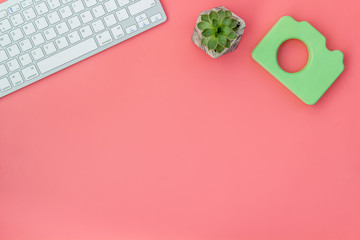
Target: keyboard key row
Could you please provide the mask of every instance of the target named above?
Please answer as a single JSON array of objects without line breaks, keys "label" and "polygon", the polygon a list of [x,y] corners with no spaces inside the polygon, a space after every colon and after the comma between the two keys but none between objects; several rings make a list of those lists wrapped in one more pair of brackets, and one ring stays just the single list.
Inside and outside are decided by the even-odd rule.
[{"label": "keyboard key row", "polygon": [[[41,33],[39,33],[31,37],[32,44],[27,38],[19,43],[22,51],[27,51],[33,47],[32,42],[36,46],[43,44],[45,41]],[[55,27],[59,35],[61,35],[70,31],[67,24],[64,21]],[[145,13],[136,18],[136,20],[143,20],[137,23],[141,29],[142,28],[149,25],[150,23]],[[47,41],[51,40],[57,37],[57,35],[54,28],[50,28],[46,30],[45,29],[44,34]],[[95,32],[101,32],[105,27],[101,19],[91,24]],[[104,20],[107,27],[110,27],[116,24],[117,22],[113,14],[112,14],[105,17]],[[14,41],[16,41],[24,37],[20,29],[16,29],[9,33]],[[79,18],[76,16],[68,21],[71,29],[74,29],[82,25],[81,24]],[[28,35],[32,34],[36,32],[34,25],[31,22],[23,27],[25,34]],[[4,35],[0,36],[0,46],[4,47],[8,45],[12,42],[8,35]],[[84,39],[85,38],[91,35],[93,31],[87,26],[81,29],[81,33]],[[8,49],[10,55],[15,56],[19,54],[16,45],[9,48]],[[138,30],[135,24],[126,29],[126,33],[130,34]],[[162,18],[161,14],[157,14],[151,17],[152,22],[160,20]],[[35,21],[39,29],[41,26],[45,26],[39,18],[39,21]],[[74,42],[76,38],[72,33],[71,37]],[[121,35],[124,33],[116,33],[116,37]],[[117,14],[121,14],[121,10]]]},{"label": "keyboard key row", "polygon": [[[155,0],[141,0],[129,6],[128,6],[131,14],[133,16],[150,8],[156,5]],[[49,12],[49,8],[53,10],[61,6],[60,0],[46,0],[46,4],[45,1],[35,5],[34,7],[38,15],[41,15]],[[117,9],[119,4],[120,7],[127,6],[130,2],[130,0],[117,0],[117,5],[114,0],[110,0],[106,2],[105,1],[104,5],[106,9],[109,13]],[[33,0],[26,0],[21,2],[21,6],[28,9],[24,10],[24,16],[28,21],[36,17],[33,8],[27,8],[33,5]],[[71,4],[74,13],[78,13],[86,9],[81,0],[79,0],[72,3]],[[85,4],[87,7],[91,7],[97,4],[97,0],[85,0]],[[17,12],[22,8],[18,5],[15,5],[9,8],[9,12],[13,13]],[[0,12],[0,19],[7,16],[7,12],[4,10]],[[60,10],[66,15],[67,14],[71,15],[68,8]],[[72,0],[62,0],[64,4],[68,3]],[[99,0],[100,3],[104,0]],[[36,3],[39,0],[35,0]]]},{"label": "keyboard key row", "polygon": [[[1,50],[0,53],[0,62],[4,62],[9,59],[5,51],[3,50]],[[27,55],[28,55],[27,53],[23,55],[19,58],[20,60],[22,65],[24,66],[28,64],[28,60]],[[10,62],[10,66],[7,67],[11,68],[12,66],[17,66],[12,64],[11,64],[14,59],[10,61],[8,62]],[[31,63],[31,58],[30,61]],[[12,71],[11,69],[9,70]]]},{"label": "keyboard key row", "polygon": [[62,65],[80,57],[88,53],[89,53],[97,48],[97,44],[96,44],[94,39],[90,37],[90,39],[84,41],[67,49],[56,54],[48,58],[41,61],[37,64],[41,73],[45,73],[54,69],[61,66]]},{"label": "keyboard key row", "polygon": [[[9,78],[12,84],[15,86],[21,85],[24,81],[22,77],[19,72],[17,72],[9,76]],[[1,92],[5,92],[11,89],[11,85],[8,79],[7,78],[3,78],[1,79],[0,80],[0,90]]]},{"label": "keyboard key row", "polygon": [[[48,26],[48,22],[53,25],[61,20],[59,15],[56,11],[50,13],[46,16],[47,20],[43,16],[35,20],[35,23],[38,30],[42,30]],[[10,17],[10,21],[7,19],[0,21],[0,31],[5,32],[11,29],[13,24],[14,28],[24,23],[24,20],[20,14],[17,14]],[[95,18],[100,18],[106,14],[104,9],[102,5],[98,5],[91,10]],[[62,18],[65,19],[73,16],[73,13],[69,6],[65,6],[59,11]],[[36,14],[32,8],[28,8],[23,12],[25,19],[28,21],[36,18]],[[84,24],[89,22],[93,20],[93,17],[89,10],[85,12],[80,14],[81,19]],[[122,9],[115,13],[120,21],[123,21],[129,18],[129,16],[126,9]],[[112,0],[110,0],[107,5],[108,11],[113,11],[116,9],[113,4],[116,3]],[[75,2],[75,9],[78,9],[75,12],[84,10],[82,3]],[[25,28],[24,30],[26,35],[33,33],[36,30],[32,28]],[[39,5],[36,6],[39,6],[37,10],[42,13],[47,12],[44,8]],[[31,27],[30,23],[24,26]],[[26,32],[26,30],[31,30],[30,32]]]},{"label": "keyboard key row", "polygon": [[[57,49],[61,50],[69,46],[69,42],[72,44],[79,42],[81,38],[78,32],[74,31],[65,37],[60,37],[55,41],[56,47],[53,42],[49,42],[43,46],[45,53],[43,52],[42,48],[37,48],[29,52],[35,61],[45,58],[45,54],[49,55],[57,51]],[[113,40],[108,32],[97,35],[97,39],[100,46],[102,46]],[[21,53],[20,50],[16,44],[14,44],[7,48],[8,53],[11,58],[15,57]],[[12,72],[20,68],[19,62],[15,59],[11,59],[7,64],[9,71]],[[27,51],[33,48],[33,46],[29,39],[25,39],[25,40],[19,43],[20,47],[22,51]],[[32,62],[30,55],[27,53],[19,57],[19,59],[22,65],[25,66]],[[120,25],[117,27],[112,29],[113,34],[116,40],[117,39],[123,36],[125,36]],[[81,35],[85,38],[91,36],[93,33],[89,26],[86,26],[80,29]],[[32,41],[39,45],[40,44],[44,43],[44,39],[40,33],[32,36]],[[8,60],[8,56],[4,50],[0,50],[0,58],[1,62]],[[1,68],[1,77],[9,72],[2,63]],[[99,25],[98,31],[103,28]]]}]

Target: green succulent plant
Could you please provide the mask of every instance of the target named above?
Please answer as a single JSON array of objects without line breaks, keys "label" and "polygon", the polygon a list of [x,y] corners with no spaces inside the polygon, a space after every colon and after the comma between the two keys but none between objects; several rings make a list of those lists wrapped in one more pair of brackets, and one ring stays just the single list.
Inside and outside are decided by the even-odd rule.
[{"label": "green succulent plant", "polygon": [[201,31],[202,36],[201,43],[202,45],[207,47],[210,50],[214,50],[219,53],[222,53],[225,49],[230,48],[231,41],[236,39],[238,37],[236,33],[238,29],[239,22],[233,18],[232,12],[228,11],[220,10],[218,12],[212,11],[208,14],[201,15],[201,22],[198,23],[197,26]]}]

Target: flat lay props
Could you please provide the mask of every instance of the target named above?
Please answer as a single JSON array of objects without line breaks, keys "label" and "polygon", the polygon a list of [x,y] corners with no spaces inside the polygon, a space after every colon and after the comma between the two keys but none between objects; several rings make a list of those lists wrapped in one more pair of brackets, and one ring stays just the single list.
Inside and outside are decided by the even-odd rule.
[{"label": "flat lay props", "polygon": [[218,7],[216,8],[202,12],[199,16],[197,20],[196,26],[193,33],[192,40],[195,44],[212,57],[217,58],[231,52],[236,50],[243,34],[246,26],[245,21],[230,11],[225,7]]},{"label": "flat lay props", "polygon": [[[329,51],[326,46],[326,41],[325,37],[306,21],[298,22],[288,15],[279,20],[255,48],[252,53],[252,57],[262,66],[305,103],[313,106],[334,82],[343,71],[344,67],[343,60],[344,56],[341,51]],[[309,52],[309,59],[307,65],[301,70],[295,73],[290,73],[286,72],[281,68],[276,60],[279,47],[288,39],[297,39],[305,43]]]},{"label": "flat lay props", "polygon": [[[168,20],[165,24],[111,48],[0,100],[1,123],[0,154],[0,240],[181,240],[360,240],[360,150],[359,146],[360,124],[360,87],[359,48],[360,31],[353,28],[360,22],[360,1],[313,0],[291,1],[282,0],[224,1],[195,0],[171,1],[162,0]],[[308,21],[327,38],[327,49],[343,51],[346,69],[314,107],[306,105],[262,67],[251,58],[251,52],[282,15],[291,14],[295,19]],[[199,12],[224,5],[246,21],[246,31],[237,50],[214,61],[190,40]],[[53,1],[32,1],[49,6]],[[96,6],[105,5],[107,1],[96,1]],[[14,14],[9,15],[0,21],[9,20]],[[118,9],[110,13],[117,18]],[[129,19],[110,27],[128,23]],[[289,62],[288,66],[295,66],[296,62]],[[84,5],[93,1],[81,1]],[[81,15],[72,13],[81,20]],[[38,17],[48,17],[48,13]]]}]

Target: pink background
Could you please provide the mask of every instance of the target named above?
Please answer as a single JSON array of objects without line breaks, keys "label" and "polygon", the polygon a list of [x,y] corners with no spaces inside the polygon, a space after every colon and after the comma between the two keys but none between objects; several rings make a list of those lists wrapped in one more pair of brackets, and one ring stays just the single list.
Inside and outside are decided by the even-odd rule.
[{"label": "pink background", "polygon": [[[250,1],[236,0],[162,0],[168,16],[168,22],[141,35],[0,100],[0,240],[170,240],[360,240],[360,94],[359,42],[360,4],[355,0],[254,0]],[[344,52],[346,70],[315,107],[303,103],[251,59],[250,54],[257,43],[282,15],[290,15],[299,20],[307,20],[327,37],[329,50],[339,49]],[[196,18],[201,11],[223,4],[246,20],[247,28],[238,50],[217,60],[211,59],[190,41]]]}]

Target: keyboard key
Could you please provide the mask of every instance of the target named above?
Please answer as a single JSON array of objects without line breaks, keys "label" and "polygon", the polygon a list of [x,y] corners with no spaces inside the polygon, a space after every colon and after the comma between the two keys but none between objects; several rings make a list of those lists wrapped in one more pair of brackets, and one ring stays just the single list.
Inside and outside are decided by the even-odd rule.
[{"label": "keyboard key", "polygon": [[102,31],[105,27],[102,21],[100,20],[94,22],[93,21],[92,26],[95,32],[97,32]]},{"label": "keyboard key", "polygon": [[24,23],[24,21],[21,15],[19,14],[18,14],[11,16],[10,19],[13,25],[14,27],[15,25],[15,27],[20,25]]},{"label": "keyboard key", "polygon": [[7,78],[4,78],[0,79],[0,91],[5,92],[11,89],[11,87],[10,83]]},{"label": "keyboard key", "polygon": [[156,4],[157,3],[153,0],[141,0],[129,6],[128,7],[129,11],[132,16],[136,15],[150,8],[155,6]]},{"label": "keyboard key", "polygon": [[31,20],[35,18],[36,16],[35,12],[33,8],[30,8],[25,10],[24,9],[23,14],[26,20]]},{"label": "keyboard key", "polygon": [[35,34],[35,35],[31,37],[33,44],[36,46],[40,45],[45,42],[45,41],[41,33],[39,33]]},{"label": "keyboard key", "polygon": [[78,13],[84,10],[85,8],[82,2],[80,1],[82,0],[77,0],[79,1],[76,1],[71,4],[72,8],[75,13]]},{"label": "keyboard key", "polygon": [[11,25],[8,19],[3,19],[5,20],[0,21],[0,31],[5,32],[10,29],[11,29]]},{"label": "keyboard key", "polygon": [[65,6],[67,7],[64,7],[60,9],[60,13],[62,17],[63,19],[64,17],[64,19],[69,17],[72,16],[72,12],[69,6]]},{"label": "keyboard key", "polygon": [[104,19],[106,26],[109,27],[115,25],[117,22],[115,16],[112,14],[109,15],[104,18]]},{"label": "keyboard key", "polygon": [[123,30],[121,25],[119,25],[117,26],[112,28],[111,31],[113,35],[116,38],[114,39],[118,39],[125,36],[125,34]]},{"label": "keyboard key", "polygon": [[93,13],[96,19],[97,18],[98,18],[106,14],[105,13],[105,12],[102,6],[103,5],[100,5],[92,9]]},{"label": "keyboard key", "polygon": [[92,6],[96,5],[97,1],[96,3],[96,0],[83,0],[85,1],[85,5],[88,7],[92,7]]},{"label": "keyboard key", "polygon": [[35,32],[36,32],[36,31],[34,26],[31,22],[23,26],[23,29],[26,35],[30,35]]},{"label": "keyboard key", "polygon": [[125,20],[129,18],[129,16],[126,10],[127,9],[121,9],[120,11],[116,12],[116,14],[120,22]]},{"label": "keyboard key", "polygon": [[96,38],[100,46],[103,46],[113,41],[113,40],[109,32],[110,31],[106,31],[100,34],[96,35]]},{"label": "keyboard key", "polygon": [[76,16],[68,20],[69,25],[71,29],[74,29],[82,25],[81,24],[81,23],[78,17]]},{"label": "keyboard key", "polygon": [[5,51],[6,50],[0,50],[0,62],[3,62],[8,59],[8,57]]},{"label": "keyboard key", "polygon": [[159,13],[155,15],[154,15],[150,18],[152,22],[154,22],[158,21],[162,19],[162,15]]},{"label": "keyboard key", "polygon": [[17,86],[23,83],[24,83],[24,81],[22,77],[19,72],[17,72],[9,76],[9,78],[11,82],[14,86]]},{"label": "keyboard key", "polygon": [[60,4],[59,0],[47,0],[47,2],[51,10],[52,10],[56,8],[60,7],[61,4]]},{"label": "keyboard key", "polygon": [[10,44],[11,42],[11,41],[10,37],[6,34],[2,35],[0,37],[0,46],[3,47],[4,47]]},{"label": "keyboard key", "polygon": [[119,5],[120,5],[120,7],[124,6],[130,3],[130,1],[128,0],[117,0]]},{"label": "keyboard key", "polygon": [[6,75],[8,72],[4,64],[1,64],[0,67],[0,77]]},{"label": "keyboard key", "polygon": [[81,34],[83,38],[86,38],[92,35],[93,33],[90,27],[88,25],[86,26],[81,28],[80,31]]},{"label": "keyboard key", "polygon": [[37,26],[38,30],[41,30],[47,27],[48,25],[47,21],[46,21],[45,17],[42,17],[35,20],[35,25]]},{"label": "keyboard key", "polygon": [[144,13],[136,17],[135,18],[137,22],[140,22],[146,19],[147,19],[147,15]]},{"label": "keyboard key", "polygon": [[130,34],[136,31],[137,31],[137,29],[136,25],[131,25],[133,26],[128,27],[126,30],[127,33]]},{"label": "keyboard key", "polygon": [[15,5],[11,7],[8,9],[9,13],[11,13],[11,14],[16,12],[20,10],[20,6],[18,5],[19,4]]},{"label": "keyboard key", "polygon": [[105,7],[108,12],[111,12],[117,9],[117,6],[114,0],[110,0],[104,3],[104,5]]},{"label": "keyboard key", "polygon": [[71,44],[75,43],[81,40],[81,39],[77,31],[75,31],[73,32],[69,34],[68,33],[68,38]]},{"label": "keyboard key", "polygon": [[26,1],[22,1],[21,4],[22,8],[26,8],[34,3],[33,2],[32,0],[24,0]]},{"label": "keyboard key", "polygon": [[26,40],[21,41],[19,44],[22,51],[24,52],[32,48],[33,46],[30,41],[29,39],[24,39]]},{"label": "keyboard key", "polygon": [[29,54],[27,53],[19,57],[20,63],[23,65],[21,66],[25,66],[31,63],[32,61],[32,60]]},{"label": "keyboard key", "polygon": [[95,40],[92,38],[90,38],[78,44],[58,53],[48,58],[41,61],[37,64],[39,68],[41,73],[45,73],[61,66],[88,53],[89,53],[96,49],[97,47]]},{"label": "keyboard key", "polygon": [[58,48],[61,49],[62,49],[68,46],[69,45],[65,37],[62,37],[60,38],[55,41]]},{"label": "keyboard key", "polygon": [[56,48],[54,44],[52,43],[54,42],[51,42],[49,43],[45,45],[44,44],[44,49],[46,54],[49,55],[55,52],[56,52]]},{"label": "keyboard key", "polygon": [[85,24],[93,20],[93,18],[90,12],[91,11],[87,11],[83,13],[80,15],[80,16],[83,23]]},{"label": "keyboard key", "polygon": [[35,9],[39,16],[40,15],[47,13],[49,11],[45,3],[46,2],[42,2],[39,4],[35,5]]},{"label": "keyboard key", "polygon": [[8,62],[7,63],[8,68],[10,72],[12,72],[20,68],[20,66],[17,60],[18,59],[13,59]]},{"label": "keyboard key", "polygon": [[52,27],[44,31],[45,38],[48,40],[50,40],[54,39],[57,35],[54,29],[54,27],[53,29]]},{"label": "keyboard key", "polygon": [[7,16],[7,12],[5,10],[1,10],[3,11],[0,11],[0,19],[5,18]]},{"label": "keyboard key", "polygon": [[143,28],[149,25],[150,23],[148,19],[147,19],[145,20],[144,20],[138,23],[139,27],[142,28]]},{"label": "keyboard key", "polygon": [[47,15],[48,21],[49,19],[50,24],[54,24],[60,21],[60,18],[57,12],[55,12],[57,11],[53,12]]},{"label": "keyboard key", "polygon": [[17,45],[15,44],[13,44],[13,45],[7,48],[7,50],[9,54],[10,57],[14,57],[18,55],[19,53],[20,55],[20,51]]},{"label": "keyboard key", "polygon": [[26,81],[28,81],[38,76],[39,75],[37,70],[36,69],[34,65],[33,65],[31,66],[30,66],[26,68],[21,71],[23,75],[24,76]]},{"label": "keyboard key", "polygon": [[56,24],[56,28],[57,30],[59,35],[61,35],[69,31],[69,29],[66,23],[64,22],[61,23],[57,25]]},{"label": "keyboard key", "polygon": [[35,61],[40,59],[44,57],[44,54],[42,50],[40,49],[42,48],[38,48],[33,50],[32,49],[31,54]]},{"label": "keyboard key", "polygon": [[10,35],[13,40],[13,41],[17,41],[23,38],[24,36],[21,30],[19,29],[21,28],[18,28],[10,32]]}]

